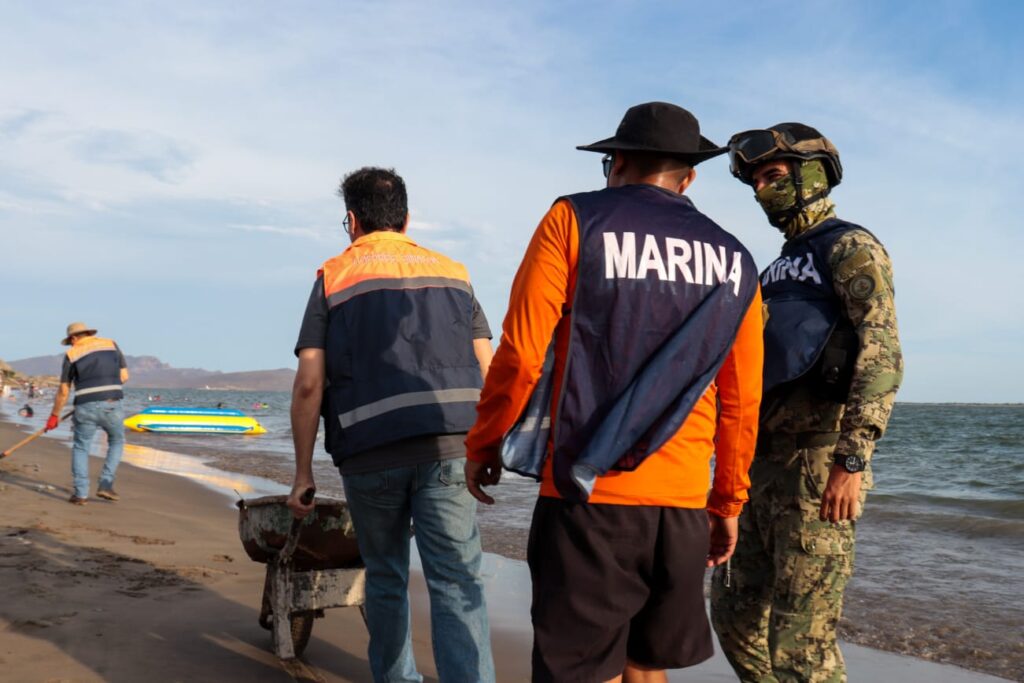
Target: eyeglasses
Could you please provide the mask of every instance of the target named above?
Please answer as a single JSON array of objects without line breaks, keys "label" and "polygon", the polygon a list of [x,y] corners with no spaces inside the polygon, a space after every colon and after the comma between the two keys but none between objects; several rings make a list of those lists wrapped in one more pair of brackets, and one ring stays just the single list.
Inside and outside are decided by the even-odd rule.
[{"label": "eyeglasses", "polygon": [[342,224],[344,229],[346,233],[351,234],[351,222],[350,217],[347,212],[343,219]]},{"label": "eyeglasses", "polygon": [[602,168],[604,177],[607,179],[610,175],[614,162],[614,154],[605,154],[601,160]]}]

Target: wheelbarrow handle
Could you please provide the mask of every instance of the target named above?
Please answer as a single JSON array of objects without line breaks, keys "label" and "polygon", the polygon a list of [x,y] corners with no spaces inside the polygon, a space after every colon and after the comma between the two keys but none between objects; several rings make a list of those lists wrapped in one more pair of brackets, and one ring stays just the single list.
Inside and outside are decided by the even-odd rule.
[{"label": "wheelbarrow handle", "polygon": [[[279,564],[287,564],[291,559],[297,546],[301,531],[302,520],[297,518],[292,521],[290,530],[285,543],[278,555],[277,559]],[[312,503],[314,499],[316,491],[315,487],[310,487],[301,495],[300,499],[303,504],[308,505]]]}]

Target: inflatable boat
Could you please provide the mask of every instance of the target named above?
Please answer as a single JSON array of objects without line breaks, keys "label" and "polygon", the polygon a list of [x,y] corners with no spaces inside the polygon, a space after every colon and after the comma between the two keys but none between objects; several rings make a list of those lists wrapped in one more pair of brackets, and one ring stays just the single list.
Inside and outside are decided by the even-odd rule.
[{"label": "inflatable boat", "polygon": [[124,420],[124,426],[136,432],[174,433],[219,433],[262,434],[267,431],[258,421],[237,410],[209,408],[151,407]]}]

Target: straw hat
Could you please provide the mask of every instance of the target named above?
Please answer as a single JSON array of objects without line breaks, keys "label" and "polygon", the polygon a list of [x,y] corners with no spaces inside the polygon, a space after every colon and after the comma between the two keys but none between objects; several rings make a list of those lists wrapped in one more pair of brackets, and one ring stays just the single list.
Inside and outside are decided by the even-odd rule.
[{"label": "straw hat", "polygon": [[67,326],[66,332],[66,336],[61,343],[63,345],[71,345],[71,337],[78,334],[88,334],[92,335],[96,334],[97,330],[90,328],[83,322],[73,322]]}]

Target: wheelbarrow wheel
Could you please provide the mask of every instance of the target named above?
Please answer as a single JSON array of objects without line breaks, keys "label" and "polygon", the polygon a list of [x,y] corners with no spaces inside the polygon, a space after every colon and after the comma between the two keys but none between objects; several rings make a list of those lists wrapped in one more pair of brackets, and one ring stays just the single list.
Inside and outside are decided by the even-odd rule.
[{"label": "wheelbarrow wheel", "polygon": [[300,657],[308,643],[316,616],[316,611],[303,611],[292,613],[290,617],[290,628],[294,652],[296,657]]}]

